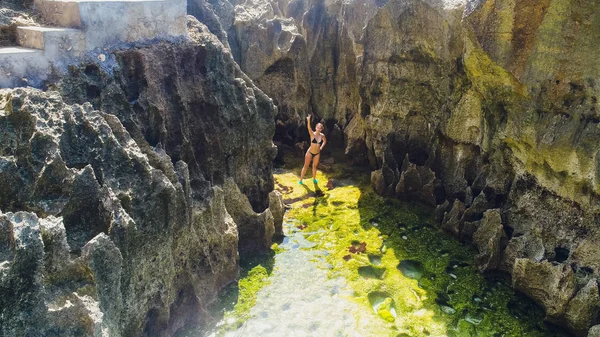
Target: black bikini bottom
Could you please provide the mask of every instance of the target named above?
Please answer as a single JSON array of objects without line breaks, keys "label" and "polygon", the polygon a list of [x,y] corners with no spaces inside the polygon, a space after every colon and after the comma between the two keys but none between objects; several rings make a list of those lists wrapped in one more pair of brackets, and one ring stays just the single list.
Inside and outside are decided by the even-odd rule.
[{"label": "black bikini bottom", "polygon": [[320,154],[320,152],[316,154],[313,154],[313,153],[309,151],[309,153],[310,153],[312,157],[310,158],[315,158],[313,157]]}]

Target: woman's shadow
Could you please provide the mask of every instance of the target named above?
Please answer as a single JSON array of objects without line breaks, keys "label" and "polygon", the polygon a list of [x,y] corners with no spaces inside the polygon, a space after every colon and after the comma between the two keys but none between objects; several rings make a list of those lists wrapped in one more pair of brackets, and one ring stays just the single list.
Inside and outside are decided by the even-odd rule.
[{"label": "woman's shadow", "polygon": [[319,205],[323,205],[327,206],[328,205],[328,201],[329,195],[324,193],[320,188],[317,183],[314,183],[315,188],[314,192],[306,185],[304,184],[302,185],[305,189],[308,195],[316,197],[315,198],[315,200],[313,204],[313,216],[316,216],[316,212],[317,208]]}]

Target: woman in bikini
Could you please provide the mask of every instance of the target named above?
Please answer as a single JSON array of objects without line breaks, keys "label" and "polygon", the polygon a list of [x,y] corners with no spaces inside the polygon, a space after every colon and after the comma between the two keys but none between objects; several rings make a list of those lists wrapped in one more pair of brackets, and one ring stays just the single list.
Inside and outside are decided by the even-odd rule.
[{"label": "woman in bikini", "polygon": [[304,179],[304,176],[312,160],[313,163],[312,168],[312,174],[314,184],[318,183],[316,178],[317,168],[319,161],[320,157],[320,153],[326,144],[327,141],[325,135],[321,131],[323,130],[323,126],[321,123],[317,123],[316,127],[316,131],[313,131],[311,125],[311,114],[307,118],[307,127],[310,137],[311,141],[310,146],[308,150],[305,155],[304,165],[302,169],[299,184],[303,184],[302,180]]}]

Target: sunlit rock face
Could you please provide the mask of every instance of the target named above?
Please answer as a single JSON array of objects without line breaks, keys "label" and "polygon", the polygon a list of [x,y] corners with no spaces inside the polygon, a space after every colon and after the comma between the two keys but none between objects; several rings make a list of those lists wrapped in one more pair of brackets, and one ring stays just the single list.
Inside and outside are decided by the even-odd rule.
[{"label": "sunlit rock face", "polygon": [[[268,250],[276,225],[280,227],[282,214],[281,196],[273,193],[271,166],[275,153],[272,145],[274,105],[240,70],[231,56],[205,26],[190,18],[191,41],[178,44],[163,44],[109,54],[105,63],[76,66],[52,91],[44,92],[33,89],[1,90],[0,98],[0,336],[41,336],[64,335],[91,336],[170,336],[183,326],[203,322],[206,307],[222,287],[237,278],[239,253]],[[269,203],[274,203],[275,215],[269,209]]]},{"label": "sunlit rock face", "polygon": [[[216,35],[225,36],[222,40],[230,46],[232,54],[243,70],[274,102],[278,107],[276,140],[292,146],[299,136],[304,137],[305,130],[301,125],[308,113],[313,113],[333,128],[336,123],[344,125],[358,108],[360,99],[357,57],[361,54],[359,41],[362,37],[362,28],[385,1],[366,0],[341,2],[300,0],[288,1],[190,1],[191,6],[202,8],[195,16],[217,16],[219,23],[209,27],[220,26],[223,30]],[[337,127],[341,138],[341,128]]]},{"label": "sunlit rock face", "polygon": [[[276,140],[290,146],[306,137],[302,118],[311,112],[325,123],[330,138],[343,133],[343,148],[351,162],[371,165],[373,187],[380,193],[435,204],[442,227],[466,242],[474,240],[481,253],[479,260],[481,270],[499,269],[513,274],[517,259],[529,259],[533,264],[514,275],[515,286],[548,309],[548,320],[567,326],[578,335],[585,335],[589,326],[599,323],[595,315],[574,319],[572,300],[586,298],[586,307],[598,308],[598,302],[585,287],[600,271],[600,252],[592,243],[600,239],[596,224],[599,201],[597,153],[600,149],[598,82],[600,75],[597,41],[600,36],[599,2],[478,0],[468,1],[385,0],[327,1],[219,1],[204,6],[220,23],[220,32],[243,71],[278,104]],[[550,281],[542,293],[522,277],[542,277],[550,268],[537,266],[547,260],[557,267],[574,269],[573,286],[565,296]],[[483,218],[485,211],[494,209],[501,215],[492,222]]]}]

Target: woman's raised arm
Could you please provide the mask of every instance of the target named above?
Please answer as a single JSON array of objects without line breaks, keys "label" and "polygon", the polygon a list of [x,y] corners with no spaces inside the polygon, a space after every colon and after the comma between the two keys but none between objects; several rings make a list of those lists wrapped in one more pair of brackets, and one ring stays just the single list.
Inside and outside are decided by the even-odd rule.
[{"label": "woman's raised arm", "polygon": [[309,134],[311,142],[313,137],[314,137],[314,133],[312,128],[311,125],[311,115],[310,113],[307,117],[307,127]]}]

